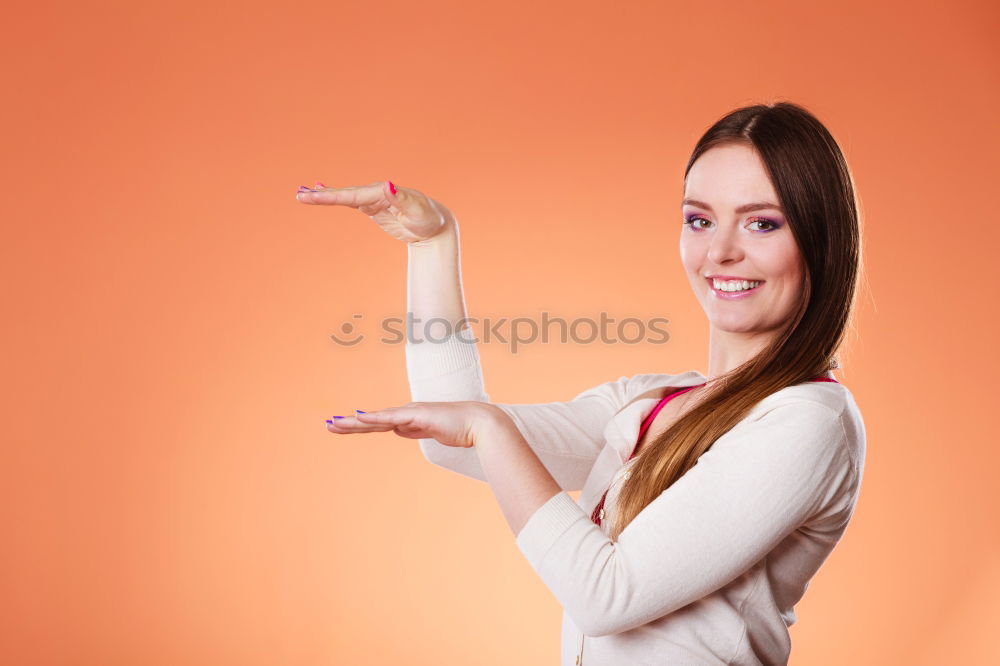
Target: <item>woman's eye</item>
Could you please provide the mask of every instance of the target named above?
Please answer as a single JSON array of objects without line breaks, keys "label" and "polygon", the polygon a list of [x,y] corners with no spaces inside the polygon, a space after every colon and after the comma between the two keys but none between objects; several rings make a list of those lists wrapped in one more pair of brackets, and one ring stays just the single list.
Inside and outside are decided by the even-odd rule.
[{"label": "woman's eye", "polygon": [[702,221],[709,222],[705,218],[698,216],[693,216],[685,219],[684,224],[689,226],[693,229],[699,229],[703,228],[696,223]]},{"label": "woman's eye", "polygon": [[764,218],[755,218],[752,222],[752,224],[761,224],[768,225],[761,231],[772,231],[779,227],[776,223],[771,220]]},{"label": "woman's eye", "polygon": [[[767,232],[773,231],[780,227],[778,223],[766,218],[753,218],[749,224],[764,225],[763,227],[758,226],[756,231]],[[707,225],[712,221],[700,216],[685,217],[683,224],[697,230],[705,229]],[[698,223],[702,222],[708,223],[704,226]]]}]

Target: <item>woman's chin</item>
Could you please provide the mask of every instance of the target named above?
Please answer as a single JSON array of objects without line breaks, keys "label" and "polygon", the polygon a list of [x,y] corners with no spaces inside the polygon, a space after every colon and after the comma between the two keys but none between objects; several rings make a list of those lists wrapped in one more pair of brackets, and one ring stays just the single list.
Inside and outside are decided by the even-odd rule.
[{"label": "woman's chin", "polygon": [[734,333],[753,333],[760,332],[763,328],[759,319],[753,318],[730,316],[713,316],[709,315],[709,320],[712,328],[719,332]]}]

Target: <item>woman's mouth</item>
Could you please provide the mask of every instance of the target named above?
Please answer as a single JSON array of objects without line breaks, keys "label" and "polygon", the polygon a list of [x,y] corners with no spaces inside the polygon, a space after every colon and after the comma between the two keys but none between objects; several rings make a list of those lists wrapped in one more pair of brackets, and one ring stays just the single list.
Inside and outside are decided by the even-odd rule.
[{"label": "woman's mouth", "polygon": [[764,283],[764,281],[756,280],[717,280],[713,278],[706,278],[711,291],[716,298],[727,300],[736,300],[746,298],[755,293]]}]

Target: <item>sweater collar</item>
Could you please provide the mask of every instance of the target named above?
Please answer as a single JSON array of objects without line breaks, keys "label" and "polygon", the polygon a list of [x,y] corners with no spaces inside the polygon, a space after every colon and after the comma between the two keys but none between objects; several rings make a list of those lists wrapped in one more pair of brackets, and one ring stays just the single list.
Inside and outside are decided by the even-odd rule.
[{"label": "sweater collar", "polygon": [[707,381],[706,377],[695,371],[691,371],[675,375],[662,374],[649,377],[638,389],[638,393],[630,397],[608,422],[603,433],[607,446],[601,453],[593,468],[579,499],[579,505],[589,512],[597,505],[601,495],[611,482],[615,473],[625,464],[634,449],[642,422],[658,401],[671,392],[681,388],[698,385]]},{"label": "sweater collar", "polygon": [[611,419],[604,432],[606,439],[618,454],[619,460],[623,464],[627,461],[635,446],[643,419],[664,396],[682,388],[694,386],[707,382],[707,378],[695,370],[675,375],[663,375],[655,379],[644,389],[627,401]]}]

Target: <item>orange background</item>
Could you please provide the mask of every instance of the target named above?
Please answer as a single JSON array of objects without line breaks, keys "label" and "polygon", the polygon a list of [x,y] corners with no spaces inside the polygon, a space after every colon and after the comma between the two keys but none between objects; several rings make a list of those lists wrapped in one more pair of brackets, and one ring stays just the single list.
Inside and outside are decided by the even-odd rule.
[{"label": "orange background", "polygon": [[625,374],[706,370],[707,323],[684,278],[677,251],[683,166],[698,137],[718,116],[747,103],[788,100],[803,104],[825,122],[846,152],[863,202],[866,272],[857,317],[838,376],[855,394],[868,428],[868,458],[859,507],[849,530],[796,609],[791,664],[981,664],[995,647],[1000,574],[994,411],[998,314],[992,289],[1000,229],[995,219],[998,83],[996,2],[904,3],[420,2],[373,3],[35,2],[7,6],[2,43],[4,357],[0,661],[7,664],[556,664],[561,607],[521,555],[488,486],[428,464],[414,442],[388,434],[337,436],[325,431],[324,418],[408,402],[403,347],[369,340],[349,349],[327,337],[358,312],[373,339],[376,320],[405,311],[406,249],[355,210],[303,206],[293,196],[299,184],[358,185],[388,178],[445,202],[460,219],[467,304],[471,316],[662,316],[670,319],[668,345],[532,344],[514,354],[500,342],[480,345],[488,392],[499,402],[567,400],[583,389]]}]

